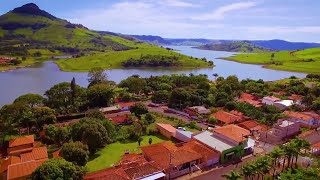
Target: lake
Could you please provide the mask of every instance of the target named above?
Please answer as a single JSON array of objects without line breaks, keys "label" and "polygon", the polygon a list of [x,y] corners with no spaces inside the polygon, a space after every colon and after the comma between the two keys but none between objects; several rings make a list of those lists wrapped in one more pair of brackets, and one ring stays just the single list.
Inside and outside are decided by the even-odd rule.
[{"label": "lake", "polygon": [[[299,77],[305,77],[307,74],[300,73],[281,71],[266,69],[259,65],[245,64],[229,61],[217,59],[215,58],[231,56],[234,53],[218,51],[212,51],[196,49],[186,46],[167,46],[170,48],[178,50],[179,53],[199,58],[205,57],[209,60],[213,61],[216,66],[217,67],[194,70],[175,70],[162,68],[160,69],[122,69],[106,70],[109,79],[118,83],[122,80],[133,75],[138,75],[141,77],[145,77],[163,75],[169,75],[174,73],[179,74],[188,74],[192,73],[196,75],[201,74],[207,74],[209,79],[215,79],[211,74],[216,73],[220,76],[226,77],[230,75],[236,75],[240,80],[249,78],[252,79],[262,79],[266,81],[270,81],[287,78],[293,75]],[[21,95],[29,93],[34,93],[43,95],[45,91],[54,85],[61,82],[70,82],[74,76],[75,77],[77,84],[83,87],[88,86],[87,77],[87,73],[71,72],[66,72],[60,71],[58,66],[54,62],[49,61],[41,63],[38,63],[28,67],[10,71],[0,72],[0,108],[5,104],[11,103],[14,99]]]}]

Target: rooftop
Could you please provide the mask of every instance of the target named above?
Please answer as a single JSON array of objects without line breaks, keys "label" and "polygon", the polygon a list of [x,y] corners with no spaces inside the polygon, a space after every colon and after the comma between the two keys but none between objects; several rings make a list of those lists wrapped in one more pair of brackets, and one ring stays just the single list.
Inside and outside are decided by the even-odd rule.
[{"label": "rooftop", "polygon": [[240,143],[241,142],[245,140],[246,138],[243,137],[250,135],[250,131],[248,130],[232,124],[230,125],[229,125],[217,128],[213,130],[214,132],[224,136],[235,141]]},{"label": "rooftop", "polygon": [[260,130],[268,128],[266,127],[263,125],[262,125],[256,121],[254,120],[247,120],[249,121],[245,121],[238,124],[238,126],[242,127],[249,130]]},{"label": "rooftop", "polygon": [[208,131],[204,131],[204,132],[198,134],[194,136],[193,137],[197,140],[211,148],[216,150],[220,152],[222,152],[233,147],[233,145],[227,144],[227,143],[220,140],[212,136],[214,134]]},{"label": "rooftop", "polygon": [[261,107],[262,105],[260,104],[263,104],[259,101],[248,99],[241,99],[243,98],[239,99],[239,102],[251,104],[256,107]]},{"label": "rooftop", "polygon": [[109,107],[101,108],[100,111],[103,112],[112,111],[119,110],[119,108],[112,106],[114,107]]},{"label": "rooftop", "polygon": [[304,97],[296,94],[292,94],[292,95],[288,97],[288,99],[293,100],[295,100],[302,101],[302,97]]},{"label": "rooftop", "polygon": [[10,148],[13,147],[24,145],[29,144],[33,144],[34,142],[34,136],[32,135],[28,135],[30,136],[18,137],[20,138],[11,139],[9,142],[9,146]]},{"label": "rooftop", "polygon": [[95,180],[99,179],[104,180],[102,179],[115,180],[128,180],[130,179],[128,175],[126,173],[122,168],[107,168],[109,169],[105,169],[98,171],[86,174],[83,178],[83,179],[88,180]]},{"label": "rooftop", "polygon": [[48,157],[47,148],[45,147],[38,147],[40,148],[35,148],[30,152],[22,153],[21,156],[21,162],[24,162],[32,160],[36,160],[47,159]]},{"label": "rooftop", "polygon": [[274,102],[281,101],[281,99],[273,96],[266,96],[268,97],[263,97],[264,100],[266,100]]},{"label": "rooftop", "polygon": [[121,123],[123,123],[131,120],[130,119],[128,116],[128,115],[123,115],[119,116],[112,117],[108,118],[114,123],[116,124]]},{"label": "rooftop", "polygon": [[193,134],[194,133],[190,131],[178,130],[176,131],[178,132],[189,138],[191,138]]},{"label": "rooftop", "polygon": [[294,122],[286,120],[283,120],[279,126],[281,127],[285,127],[290,126],[294,124]]},{"label": "rooftop", "polygon": [[293,100],[283,100],[275,102],[278,104],[281,104],[288,107],[289,106],[293,105],[294,104]]},{"label": "rooftop", "polygon": [[220,156],[219,155],[219,154],[211,149],[198,142],[194,140],[184,144],[181,148],[188,151],[200,154],[208,159],[212,159]]},{"label": "rooftop", "polygon": [[247,93],[242,93],[241,95],[241,99],[245,99],[254,100],[257,98],[255,96]]},{"label": "rooftop", "polygon": [[211,111],[203,106],[192,106],[194,107],[189,107],[189,108],[194,110],[198,112],[200,114],[207,114],[211,113]]},{"label": "rooftop", "polygon": [[16,156],[11,156],[7,158],[2,160],[1,162],[0,169],[0,173],[2,173],[6,171],[7,171],[9,165],[16,164],[21,162],[20,157]]},{"label": "rooftop", "polygon": [[25,177],[31,175],[36,169],[36,168],[40,166],[44,161],[37,161],[33,160],[31,161],[23,162],[16,164],[10,165],[8,166],[7,177],[8,180],[13,179],[17,179]]},{"label": "rooftop", "polygon": [[219,111],[211,115],[212,116],[216,118],[218,120],[228,124],[234,123],[242,120],[242,118],[236,115],[223,111]]},{"label": "rooftop", "polygon": [[176,132],[177,131],[176,128],[175,128],[169,124],[157,123],[157,126],[159,126],[164,129],[172,133]]},{"label": "rooftop", "polygon": [[304,114],[305,113],[295,112],[290,111],[286,111],[283,113],[291,117],[305,121],[309,122],[310,121],[314,118],[310,115]]},{"label": "rooftop", "polygon": [[126,174],[131,178],[129,179],[135,179],[140,178],[157,173],[162,171],[157,167],[157,164],[153,162],[149,162],[137,167],[133,167],[131,168],[125,169]]},{"label": "rooftop", "polygon": [[132,106],[137,103],[135,102],[130,102],[126,103],[118,104],[120,108],[123,107],[127,107]]}]

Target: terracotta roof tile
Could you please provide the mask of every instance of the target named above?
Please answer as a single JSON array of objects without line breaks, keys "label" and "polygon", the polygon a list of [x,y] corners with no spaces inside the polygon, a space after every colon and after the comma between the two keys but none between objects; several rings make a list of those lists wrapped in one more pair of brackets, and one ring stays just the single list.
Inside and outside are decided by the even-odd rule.
[{"label": "terracotta roof tile", "polygon": [[191,141],[189,142],[184,144],[181,148],[188,151],[200,154],[201,155],[205,158],[210,159],[216,158],[220,156],[219,153],[216,152],[200,143],[196,141]]},{"label": "terracotta roof tile", "polygon": [[121,123],[123,123],[131,120],[130,119],[128,116],[129,115],[122,115],[120,116],[116,116],[108,118],[112,121],[112,122],[116,124]]},{"label": "terracotta roof tile", "polygon": [[159,126],[164,129],[172,133],[176,132],[176,128],[175,128],[169,124],[157,123],[157,126]]},{"label": "terracotta roof tile", "polygon": [[215,118],[218,120],[225,123],[229,124],[241,121],[242,119],[242,118],[236,115],[223,111],[219,111],[215,113],[210,116],[216,117]]},{"label": "terracotta roof tile", "polygon": [[7,176],[8,180],[12,179],[16,179],[30,176],[32,173],[32,172],[36,170],[36,168],[40,166],[43,162],[44,161],[39,161],[31,160],[33,161],[24,162],[12,165],[11,164],[8,168]]},{"label": "terracotta roof tile", "polygon": [[245,140],[246,138],[243,137],[250,135],[250,131],[248,130],[235,125],[231,125],[233,124],[217,128],[213,130],[215,133],[219,133],[219,134],[224,136],[235,141],[240,143],[241,142]]},{"label": "terracotta roof tile", "polygon": [[3,159],[1,162],[0,169],[0,173],[2,173],[6,171],[7,171],[9,165],[16,164],[21,162],[20,157],[16,156],[11,156],[6,159]]},{"label": "terracotta roof tile", "polygon": [[137,103],[135,102],[127,102],[129,103],[125,103],[119,104],[120,109],[122,107],[127,107],[132,106]]},{"label": "terracotta roof tile", "polygon": [[282,99],[272,96],[266,96],[268,97],[264,97],[263,99],[274,102],[279,101],[283,100]]},{"label": "terracotta roof tile", "polygon": [[256,121],[252,120],[248,120],[250,121],[245,121],[241,123],[240,123],[237,125],[248,130],[259,130],[263,129],[263,125],[262,127],[261,124]]},{"label": "terracotta roof tile", "polygon": [[293,100],[295,100],[302,101],[302,97],[304,97],[296,94],[292,94],[292,95],[288,97],[288,99]]},{"label": "terracotta roof tile", "polygon": [[263,104],[259,101],[248,99],[239,99],[239,102],[244,103],[252,104],[253,106],[257,107],[261,107],[262,105]]},{"label": "terracotta roof tile", "polygon": [[154,162],[149,162],[137,167],[128,168],[124,170],[131,179],[135,179],[144,177],[145,176],[150,175],[155,173],[160,172],[160,170]]},{"label": "terracotta roof tile", "polygon": [[12,138],[9,142],[9,147],[13,147],[29,144],[34,143],[34,136],[32,135],[28,135],[30,136],[21,137],[13,139]]},{"label": "terracotta roof tile", "polygon": [[253,100],[257,99],[256,96],[246,93],[242,93],[241,95],[241,99],[246,99]]},{"label": "terracotta roof tile", "polygon": [[25,152],[32,151],[33,147],[31,145],[25,144],[27,145],[23,145],[10,148],[7,149],[8,154],[13,154]]},{"label": "terracotta roof tile", "polygon": [[320,142],[318,143],[317,143],[313,145],[312,146],[313,150],[314,149],[320,150]]},{"label": "terracotta roof tile", "polygon": [[130,179],[128,175],[126,173],[122,168],[107,168],[109,169],[105,169],[98,171],[86,174],[83,178],[83,179],[88,180],[98,180],[102,179],[111,180],[128,180]]},{"label": "terracotta roof tile", "polygon": [[310,115],[304,114],[305,113],[295,112],[290,111],[286,111],[283,113],[291,117],[296,118],[301,120],[306,121],[308,122],[312,120],[314,118]]},{"label": "terracotta roof tile", "polygon": [[21,155],[21,161],[24,162],[32,160],[39,160],[48,158],[47,149],[46,147],[41,147],[37,148],[34,148],[31,152],[23,153]]}]

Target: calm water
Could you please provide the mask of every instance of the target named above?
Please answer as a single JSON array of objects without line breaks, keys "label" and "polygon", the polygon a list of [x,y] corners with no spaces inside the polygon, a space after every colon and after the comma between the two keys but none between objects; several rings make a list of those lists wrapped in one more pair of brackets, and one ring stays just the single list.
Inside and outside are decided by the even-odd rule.
[{"label": "calm water", "polygon": [[[196,75],[201,74],[207,74],[210,79],[215,79],[212,75],[213,73],[217,73],[221,76],[226,77],[230,75],[237,75],[239,79],[245,79],[249,78],[254,79],[261,79],[268,81],[280,79],[289,77],[293,75],[299,77],[305,77],[307,74],[280,71],[265,69],[258,65],[243,64],[235,62],[216,59],[216,58],[229,56],[233,54],[229,52],[213,51],[201,50],[183,46],[172,46],[171,48],[179,50],[180,53],[200,58],[206,57],[208,60],[212,60],[217,67],[195,70],[189,70],[185,71],[162,69],[124,69],[106,70],[109,79],[118,83],[122,80],[130,76],[137,74],[141,77],[157,76],[158,75],[181,74],[183,73],[188,74],[192,73]],[[59,70],[58,66],[52,62],[45,62],[43,63],[39,63],[29,67],[11,71],[4,72],[0,72],[0,108],[5,104],[11,103],[18,96],[28,93],[35,93],[43,95],[45,91],[54,85],[61,82],[70,82],[74,76],[78,85],[85,87],[88,85],[87,78],[87,73],[64,72]]]}]

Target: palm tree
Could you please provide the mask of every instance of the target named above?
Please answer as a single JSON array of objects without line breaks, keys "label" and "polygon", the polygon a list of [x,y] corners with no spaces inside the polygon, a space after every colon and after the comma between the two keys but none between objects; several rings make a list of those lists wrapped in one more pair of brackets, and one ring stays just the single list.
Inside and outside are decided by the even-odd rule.
[{"label": "palm tree", "polygon": [[228,180],[241,180],[242,178],[242,174],[240,174],[234,169],[232,170],[231,170],[230,174],[224,174],[220,176]]},{"label": "palm tree", "polygon": [[[298,157],[301,153],[301,149],[302,151],[304,148],[306,154],[306,151],[310,149],[311,145],[307,140],[302,139],[298,137],[297,137],[290,142],[292,142],[294,147],[295,147],[294,156],[295,154],[295,165],[297,168],[297,163]],[[291,167],[293,165],[292,163]]]},{"label": "palm tree", "polygon": [[269,156],[262,156],[264,157],[260,157],[256,159],[256,163],[259,171],[258,178],[258,180],[261,174],[262,178],[263,179],[264,179],[264,175],[268,173],[269,173],[270,169],[271,169],[270,158]]},{"label": "palm tree", "polygon": [[[286,167],[290,167],[290,163],[291,159],[293,156],[295,152],[295,145],[294,147],[293,143],[289,143],[289,144],[282,146],[279,147],[282,149],[283,149],[285,156],[286,158],[287,156],[288,162],[288,166]],[[283,165],[282,172],[284,171],[285,163],[285,157],[284,160]]]},{"label": "palm tree", "polygon": [[273,160],[274,164],[273,170],[274,169],[273,173],[273,177],[274,177],[277,167],[278,160],[284,153],[281,149],[277,148],[274,148],[273,151],[270,152],[270,156]]},{"label": "palm tree", "polygon": [[241,169],[244,176],[245,180],[248,180],[250,177],[251,176],[253,175],[253,165],[252,167],[251,163],[246,163],[246,164],[241,166]]}]

